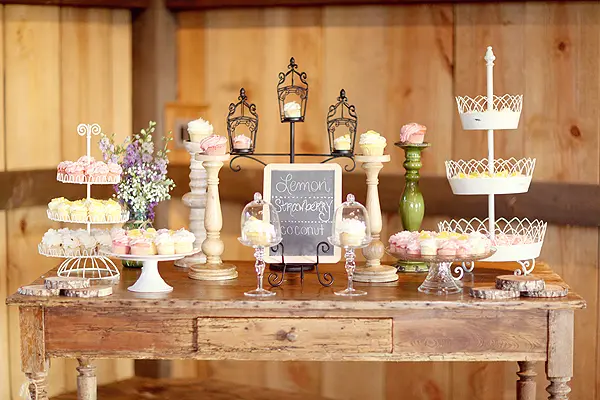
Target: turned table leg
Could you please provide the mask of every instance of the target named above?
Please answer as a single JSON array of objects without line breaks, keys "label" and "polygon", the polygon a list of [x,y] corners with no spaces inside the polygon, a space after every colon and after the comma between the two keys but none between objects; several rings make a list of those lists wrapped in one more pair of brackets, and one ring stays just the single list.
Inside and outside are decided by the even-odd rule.
[{"label": "turned table leg", "polygon": [[21,334],[21,360],[22,370],[25,374],[28,380],[28,384],[27,388],[30,398],[36,400],[48,400],[47,379],[49,364],[46,358],[44,334],[44,312],[42,307],[26,307],[22,306],[19,310],[19,319]]},{"label": "turned table leg", "polygon": [[77,385],[77,400],[97,400],[97,380],[95,371],[96,367],[92,365],[89,359],[81,358],[77,358],[79,365],[76,369],[78,370]]},{"label": "turned table leg", "polygon": [[546,367],[546,373],[550,384],[546,389],[549,394],[549,400],[568,400],[571,389],[568,384],[573,374],[573,352],[574,330],[574,314],[573,310],[558,310],[554,311],[549,311],[548,321],[549,325],[548,336],[548,351]]},{"label": "turned table leg", "polygon": [[536,396],[536,384],[535,379],[536,375],[534,362],[523,361],[518,363],[519,367],[519,371],[517,373],[519,379],[517,382],[517,400],[535,400]]}]

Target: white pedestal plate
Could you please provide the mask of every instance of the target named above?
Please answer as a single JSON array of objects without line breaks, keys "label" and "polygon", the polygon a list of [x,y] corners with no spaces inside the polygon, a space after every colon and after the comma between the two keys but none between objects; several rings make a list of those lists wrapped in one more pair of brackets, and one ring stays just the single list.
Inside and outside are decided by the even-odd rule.
[{"label": "white pedestal plate", "polygon": [[167,284],[161,276],[158,270],[158,262],[163,261],[170,261],[182,259],[187,256],[191,256],[200,250],[196,248],[193,252],[185,254],[161,255],[152,255],[144,256],[128,254],[104,253],[106,256],[122,260],[139,261],[143,263],[140,275],[138,279],[132,286],[128,287],[128,291],[143,293],[167,293],[172,291],[174,288]]},{"label": "white pedestal plate", "polygon": [[201,162],[207,173],[207,189],[206,206],[204,220],[204,224],[206,231],[206,238],[203,242],[201,247],[202,251],[206,256],[206,263],[192,264],[189,267],[188,276],[193,279],[202,280],[227,280],[237,278],[238,274],[235,265],[223,263],[221,257],[224,251],[224,246],[223,242],[220,238],[220,233],[223,224],[218,185],[219,181],[218,174],[224,163],[230,159],[230,154],[220,155],[214,155],[196,154],[195,159]]},{"label": "white pedestal plate", "polygon": [[[194,247],[200,249],[202,244],[206,237],[206,232],[204,224],[206,201],[207,179],[206,171],[201,162],[195,159],[195,154],[201,151],[199,143],[195,142],[185,142],[185,146],[191,157],[190,166],[190,192],[185,194],[182,198],[184,204],[190,208],[189,225],[190,231],[195,235],[196,239]],[[175,261],[175,265],[181,267],[188,267],[193,264],[206,263],[206,256],[201,252]]]},{"label": "white pedestal plate", "polygon": [[361,250],[366,259],[366,264],[356,267],[353,280],[360,282],[393,282],[398,280],[397,269],[396,267],[381,264],[381,259],[385,253],[385,247],[380,239],[380,235],[382,228],[382,218],[378,190],[378,175],[383,167],[383,163],[390,162],[390,155],[383,155],[381,156],[356,156],[355,160],[362,163],[362,168],[366,171],[367,193],[366,207],[368,212],[372,239],[369,245]]}]

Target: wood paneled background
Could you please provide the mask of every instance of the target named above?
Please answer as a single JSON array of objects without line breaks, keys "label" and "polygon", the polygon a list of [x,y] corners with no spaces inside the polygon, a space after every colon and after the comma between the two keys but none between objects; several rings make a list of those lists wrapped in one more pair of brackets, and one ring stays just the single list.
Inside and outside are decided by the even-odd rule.
[{"label": "wood paneled background", "polygon": [[[388,143],[398,140],[400,125],[415,120],[428,126],[427,140],[433,144],[424,154],[422,174],[443,176],[445,159],[484,158],[487,153],[485,132],[462,131],[453,96],[485,94],[485,66],[483,58],[487,44],[495,47],[495,94],[524,93],[524,105],[519,130],[496,133],[496,154],[500,157],[537,157],[534,180],[599,184],[600,92],[600,3],[535,3],[289,8],[195,11],[178,13],[178,100],[183,104],[207,105],[217,133],[224,134],[228,103],[236,100],[240,87],[244,87],[260,116],[257,152],[288,151],[288,132],[285,125],[279,123],[276,96],[277,75],[293,55],[302,70],[307,72],[310,90],[306,122],[297,126],[297,152],[324,152],[327,148],[325,118],[327,109],[343,87],[359,115],[359,130],[375,129],[388,137]],[[173,362],[173,374],[182,377],[210,377],[322,395],[337,399],[508,399],[514,396],[517,365],[512,363],[331,363]],[[598,343],[598,228],[549,226],[542,255],[588,302],[588,308],[576,314],[575,375],[572,399],[595,399],[600,393]],[[223,232],[227,258],[250,258],[251,253],[237,244],[241,204],[223,203],[225,222]],[[393,160],[383,168],[383,174],[402,174],[403,152],[390,145],[387,150]],[[173,226],[186,225],[187,209],[180,201],[171,201],[170,221]],[[397,215],[384,215],[383,238],[402,228]],[[538,365],[538,399],[547,398],[543,364]],[[424,225],[431,228],[444,216],[428,216]],[[186,155],[172,162],[186,164],[190,161]],[[250,198],[255,188],[243,188]],[[245,168],[258,168],[252,164],[241,164]]]},{"label": "wood paneled background", "polygon": [[[131,132],[132,117],[131,16],[128,10],[81,9],[35,6],[6,5],[0,7],[0,55],[0,66],[4,79],[0,81],[0,171],[51,169],[62,159],[75,159],[85,153],[85,140],[77,135],[76,128],[79,122],[98,122],[107,133],[117,132],[121,139]],[[0,399],[18,399],[19,388],[25,379],[20,369],[18,308],[6,308],[4,301],[6,294],[15,292],[18,287],[31,281],[57,264],[57,259],[45,258],[37,254],[37,245],[47,228],[60,226],[46,219],[46,206],[37,206],[0,211],[0,361]],[[50,395],[76,388],[76,360],[51,360]],[[133,376],[133,360],[98,361],[100,382],[108,382]]]},{"label": "wood paneled background", "polygon": [[[310,95],[306,122],[297,128],[297,152],[322,152],[326,150],[325,114],[343,87],[358,110],[359,130],[376,129],[395,142],[401,125],[414,120],[429,126],[427,139],[434,145],[424,153],[423,175],[443,175],[445,159],[484,158],[486,151],[485,133],[462,131],[452,96],[485,93],[483,54],[487,45],[493,45],[496,55],[495,92],[524,93],[524,109],[519,130],[496,133],[497,156],[537,157],[536,180],[600,184],[600,3],[531,3],[242,9],[178,13],[177,39],[171,45],[177,48],[177,101],[186,105],[208,106],[211,120],[219,133],[224,134],[227,109],[243,85],[260,115],[259,151],[287,151],[288,143],[287,127],[279,123],[276,96],[277,75],[293,56],[309,77]],[[80,156],[85,143],[75,135],[76,124],[85,121],[101,123],[105,132],[116,132],[122,137],[130,133],[132,117],[132,46],[131,19],[129,11],[9,5],[0,7],[0,69],[5,77],[0,83],[0,172],[53,168],[61,160]],[[219,362],[173,361],[172,372],[175,377],[209,377],[307,393],[316,393],[336,399],[469,399],[496,400],[514,398],[516,364],[509,363],[387,363]],[[575,376],[572,399],[596,399],[600,394],[598,228],[549,226],[541,259],[548,261],[588,302],[588,308],[576,314]],[[38,255],[35,248],[44,231],[55,224],[46,219],[45,206],[0,210],[0,373],[0,399],[16,397],[23,379],[19,364],[17,310],[5,307],[3,298],[56,264]],[[239,216],[243,204],[225,202],[223,235],[228,259],[249,259],[252,253],[237,243]],[[50,393],[75,389],[75,361],[52,360]],[[134,373],[132,360],[97,361],[100,383],[127,377]],[[186,226],[187,208],[176,198],[168,206],[169,222],[172,227]],[[389,145],[392,160],[381,173],[402,175],[402,151]],[[398,215],[384,215],[383,238],[402,228]],[[542,364],[538,366],[538,398],[546,398]],[[442,216],[427,216],[424,226],[431,229]],[[190,160],[182,153],[173,163],[188,164]],[[248,200],[258,187],[247,187]]]}]

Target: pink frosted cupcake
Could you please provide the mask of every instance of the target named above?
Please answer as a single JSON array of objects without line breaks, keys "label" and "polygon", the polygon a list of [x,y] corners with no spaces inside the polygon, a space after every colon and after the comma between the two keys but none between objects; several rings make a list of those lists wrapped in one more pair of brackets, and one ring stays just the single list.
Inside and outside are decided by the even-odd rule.
[{"label": "pink frosted cupcake", "polygon": [[207,137],[200,142],[200,147],[203,153],[207,155],[223,155],[226,153],[226,149],[227,139],[224,137],[217,135],[212,135]]},{"label": "pink frosted cupcake", "polygon": [[426,132],[427,128],[423,125],[416,123],[410,123],[401,127],[400,134],[400,141],[403,143],[421,144],[424,140],[424,136]]},{"label": "pink frosted cupcake", "polygon": [[456,241],[452,240],[445,240],[439,245],[438,249],[437,254],[441,256],[455,256],[459,247],[458,243]]},{"label": "pink frosted cupcake", "polygon": [[83,156],[81,156],[77,161],[77,163],[81,163],[85,165],[91,164],[95,162],[96,161],[94,157],[85,155]]},{"label": "pink frosted cupcake", "polygon": [[131,254],[134,255],[146,256],[147,255],[156,255],[156,247],[153,242],[153,239],[142,236],[134,238],[130,242],[131,249]]},{"label": "pink frosted cupcake", "polygon": [[130,241],[125,231],[123,230],[112,233],[112,251],[117,254],[130,254]]},{"label": "pink frosted cupcake", "polygon": [[57,172],[60,174],[64,174],[66,173],[66,169],[74,162],[71,161],[63,161],[59,163],[57,167]]},{"label": "pink frosted cupcake", "polygon": [[466,241],[462,240],[456,242],[458,247],[457,248],[456,252],[457,256],[466,256],[470,255],[475,254],[475,253],[471,244],[470,241]]},{"label": "pink frosted cupcake", "polygon": [[390,237],[389,241],[390,245],[394,251],[402,251],[406,250],[408,244],[415,236],[414,232],[407,231],[403,231],[395,234]]},{"label": "pink frosted cupcake", "polygon": [[421,254],[421,245],[419,241],[414,239],[407,244],[406,250],[409,255],[420,256]]},{"label": "pink frosted cupcake", "polygon": [[97,182],[106,180],[106,178],[109,172],[109,169],[105,162],[100,161],[91,163],[86,167],[85,172],[86,176],[93,182]]},{"label": "pink frosted cupcake", "polygon": [[75,182],[83,182],[84,180],[85,174],[85,166],[78,162],[77,163],[73,163],[68,166],[65,171],[65,172],[69,177],[69,178]]},{"label": "pink frosted cupcake", "polygon": [[122,168],[119,164],[110,162],[107,165],[109,171],[107,175],[109,179],[119,179],[122,173]]}]

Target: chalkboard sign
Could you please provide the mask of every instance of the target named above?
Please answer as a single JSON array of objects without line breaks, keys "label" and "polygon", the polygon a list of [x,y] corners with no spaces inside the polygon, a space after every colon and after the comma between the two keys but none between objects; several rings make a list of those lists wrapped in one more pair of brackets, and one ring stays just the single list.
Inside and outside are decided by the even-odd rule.
[{"label": "chalkboard sign", "polygon": [[[332,235],[332,226],[335,209],[341,204],[342,184],[341,177],[342,173],[340,165],[335,164],[269,164],[264,170],[264,198],[273,204],[278,213],[281,224],[286,263],[316,263],[316,253],[318,243],[323,241],[328,242],[327,238]],[[339,261],[341,257],[341,249],[331,246],[329,251],[324,256],[320,252],[319,261],[326,263],[334,263]],[[266,262],[281,262],[281,257],[277,257],[279,252],[267,252]]]}]

